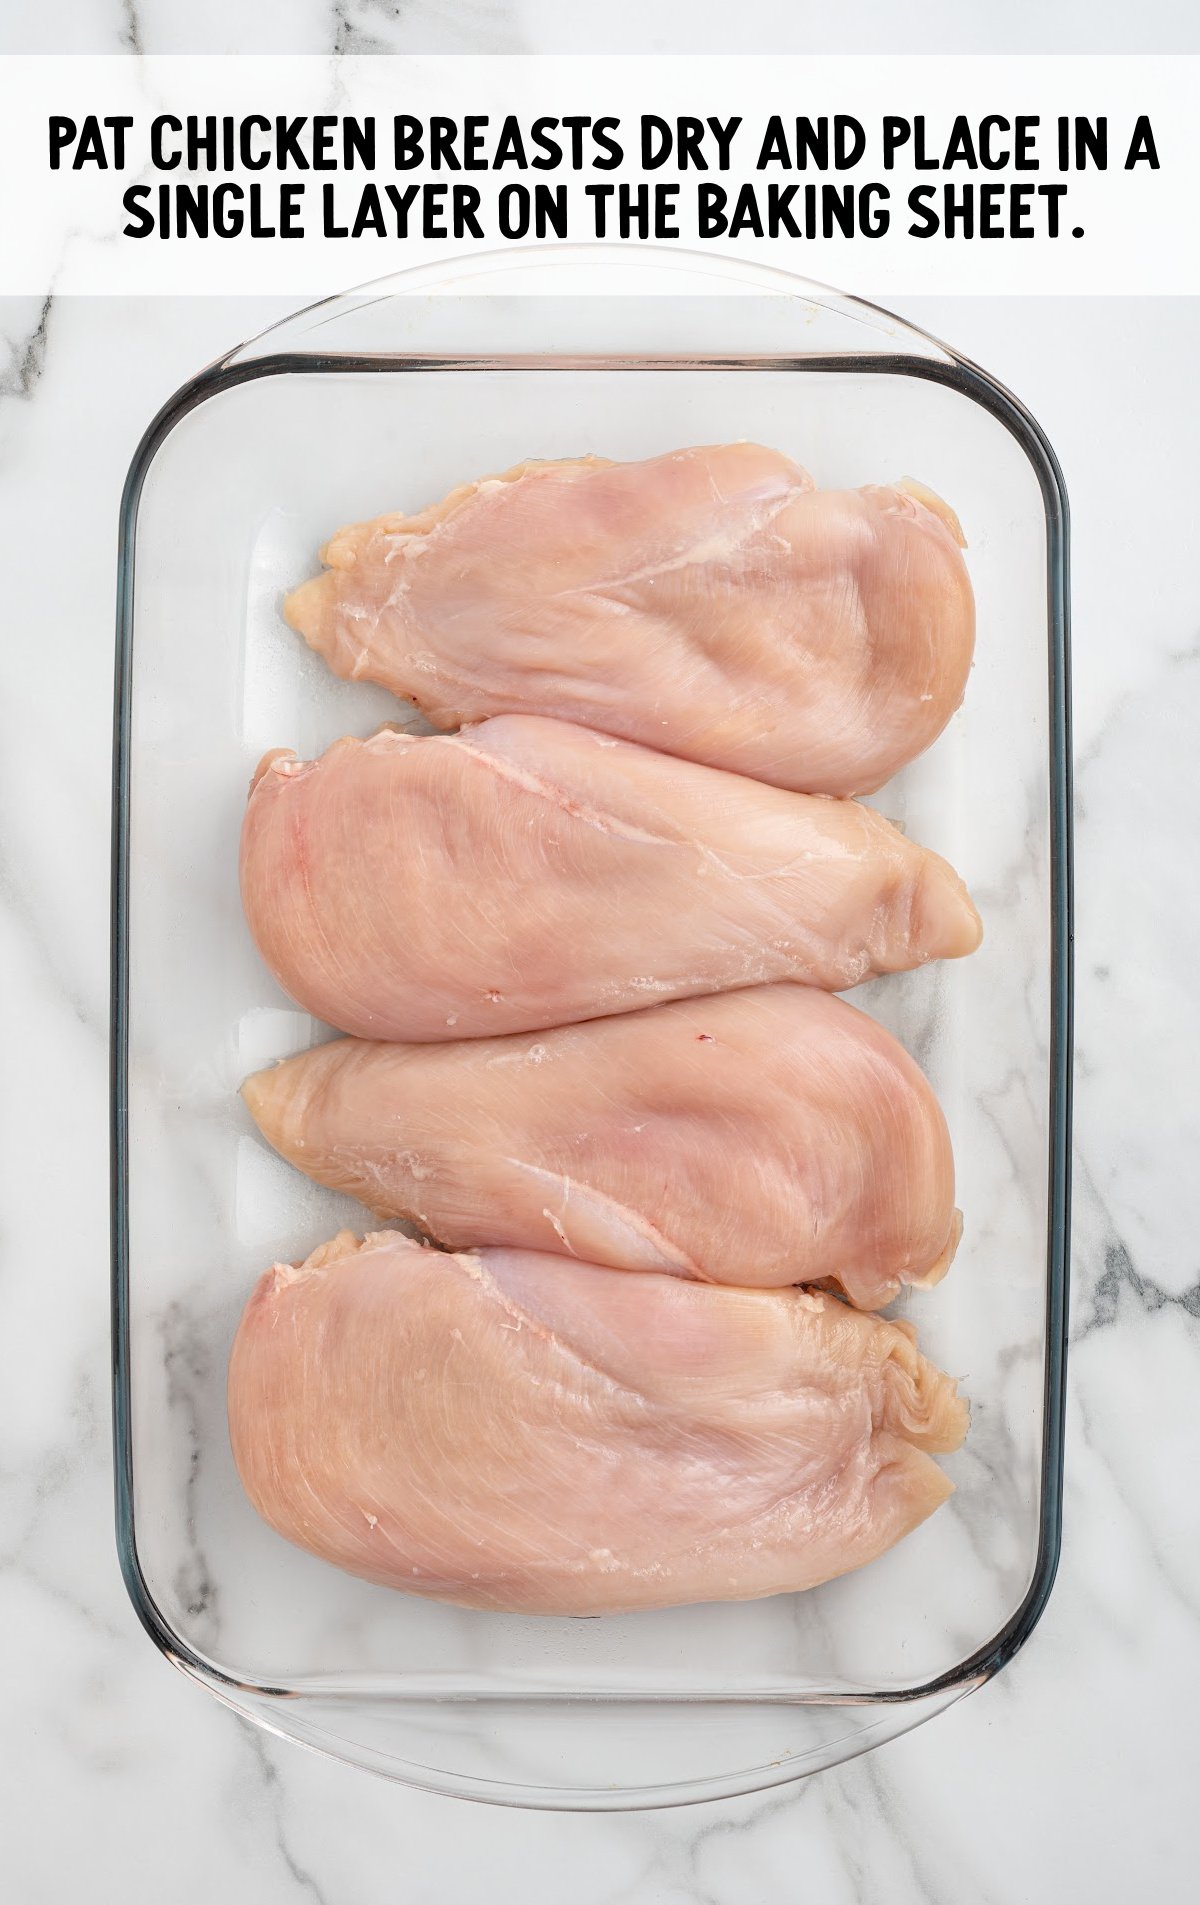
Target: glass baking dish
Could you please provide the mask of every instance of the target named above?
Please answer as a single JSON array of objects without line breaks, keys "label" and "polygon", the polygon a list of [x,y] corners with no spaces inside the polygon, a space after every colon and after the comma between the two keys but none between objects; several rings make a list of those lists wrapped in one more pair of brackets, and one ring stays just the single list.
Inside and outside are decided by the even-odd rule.
[{"label": "glass baking dish", "polygon": [[[776,1786],[859,1753],[935,1714],[999,1670],[1031,1633],[1049,1594],[1059,1548],[1068,1207],[1070,899],[1066,497],[1053,455],[1035,421],[991,377],[890,315],[776,273],[646,249],[555,247],[408,274],[303,312],[207,368],[149,426],[129,472],[121,516],[115,742],[113,962],[113,1305],[118,1542],[127,1586],[146,1629],[165,1654],[224,1701],[272,1730],[417,1786],[505,1803],[600,1810],[681,1803]],[[261,1270],[365,1219],[359,1208],[308,1183],[265,1149],[236,1093],[244,1074],[323,1035],[259,964],[240,914],[236,875],[237,834],[251,769],[269,745],[311,752],[398,715],[383,691],[336,681],[279,619],[280,593],[313,570],[317,545],[338,523],[431,501],[462,480],[533,458],[598,453],[624,459],[726,438],[756,438],[791,454],[828,486],[915,475],[952,501],[965,527],[979,614],[977,658],[964,706],[932,750],[882,790],[873,804],[957,865],[976,896],[987,934],[977,956],[858,989],[854,999],[896,1031],[926,1068],[951,1123],[966,1237],[948,1280],[896,1307],[919,1322],[923,1348],[961,1380],[974,1408],[967,1446],[946,1462],[958,1490],[932,1520],[871,1567],[801,1596],[593,1619],[507,1617],[426,1603],[347,1577],[287,1545],[256,1519],[235,1478],[225,1425],[224,1364],[240,1309]]]}]

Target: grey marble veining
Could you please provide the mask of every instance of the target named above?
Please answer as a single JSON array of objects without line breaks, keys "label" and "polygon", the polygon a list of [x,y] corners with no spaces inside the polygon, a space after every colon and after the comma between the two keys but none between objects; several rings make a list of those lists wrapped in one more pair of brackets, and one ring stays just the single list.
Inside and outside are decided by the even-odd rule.
[{"label": "grey marble veining", "polygon": [[[1190,962],[1200,910],[1195,871],[1200,614],[1194,571],[1197,313],[1184,303],[910,304],[907,312],[1005,377],[1043,420],[1065,464],[1074,509],[1079,848],[1076,1232],[1065,1556],[1051,1608],[1022,1658],[981,1694],[878,1753],[771,1796],[677,1813],[606,1819],[511,1814],[420,1797],[311,1756],[251,1729],[167,1669],[135,1624],[119,1579],[109,1524],[106,1245],[107,770],[116,495],[137,434],[160,400],[199,364],[273,315],[262,308],[26,301],[0,307],[0,500],[9,537],[0,681],[0,953],[9,1008],[0,1130],[5,1195],[0,1210],[0,1631],[5,1680],[3,1869],[21,1904],[157,1900],[372,1905],[375,1900],[578,1900],[580,1905],[743,1905],[802,1896],[829,1905],[1047,1905],[1064,1897],[1114,1902],[1145,1893],[1168,1905],[1191,1898],[1192,1711],[1200,1689],[1200,1508],[1196,1496],[1200,1276],[1191,1182],[1200,1126],[1194,1068],[1200,1000]],[[0,45],[20,49],[269,50],[286,28],[291,51],[484,50],[626,46],[646,10],[618,0],[599,22],[538,0],[507,7],[221,3],[186,21],[172,0],[113,0],[110,6],[6,9]],[[738,30],[833,46],[831,16],[762,3],[738,14]],[[1124,11],[1059,9],[1064,45],[1126,46]],[[1003,45],[993,18],[936,3],[923,17],[947,45]],[[1137,37],[1178,50],[1196,44],[1195,11],[1161,1]],[[164,1364],[186,1405],[197,1349],[180,1327],[164,1341]],[[181,1589],[205,1615],[210,1587],[199,1550]],[[1019,6],[998,25],[1015,47],[1034,43]],[[706,51],[710,44],[690,9],[689,44]],[[653,25],[650,45],[675,43],[670,25]]]},{"label": "grey marble veining", "polygon": [[3,354],[3,367],[0,371],[0,397],[28,397],[32,395],[44,362],[48,329],[53,299],[48,295],[44,298],[10,299],[5,329],[0,338]]},{"label": "grey marble veining", "polygon": [[840,52],[1180,52],[1200,50],[1200,27],[1191,0],[1148,0],[1132,15],[1124,0],[1061,0],[1051,9],[1040,0],[1013,0],[1004,9],[962,4],[962,0],[927,0],[917,16],[871,0],[850,18],[819,0],[745,0],[737,8],[697,5],[694,0],[609,0],[604,8],[564,5],[562,0],[211,0],[202,8],[183,9],[177,0],[47,0],[36,8],[11,5],[0,23],[0,50],[177,53],[270,53],[284,47],[292,53],[502,53],[525,52],[645,53]]},{"label": "grey marble veining", "polygon": [[[1006,1675],[920,1732],[792,1790],[683,1813],[608,1820],[511,1815],[408,1794],[256,1734],[168,1671],[135,1625],[119,1581],[110,1536],[106,1376],[104,1053],[108,715],[115,496],[142,419],[198,363],[266,319],[268,310],[62,302],[0,312],[9,376],[0,406],[0,492],[14,550],[0,684],[7,733],[0,770],[5,872],[0,932],[9,996],[23,999],[10,1031],[0,1142],[6,1173],[0,1306],[6,1344],[21,1343],[0,1396],[7,1833],[23,1899],[65,1900],[85,1872],[92,1898],[383,1900],[402,1873],[406,1897],[595,1900],[715,1900],[736,1905],[790,1892],[800,1868],[821,1900],[1054,1900],[1064,1892],[1113,1901],[1147,1885],[1168,1905],[1191,1895],[1185,1837],[1190,1699],[1199,1693],[1196,1465],[1197,1260],[1186,1183],[1200,1127],[1194,1082],[1196,991],[1186,958],[1199,904],[1186,864],[1195,836],[1196,608],[1188,562],[1197,397],[1180,373],[1195,346],[1194,313],[1174,304],[945,305],[910,311],[1004,375],[1044,420],[1064,459],[1075,511],[1077,708],[1079,735],[1079,1145],[1066,1537],[1061,1579],[1039,1632]],[[188,1377],[187,1338],[166,1344],[174,1381]],[[56,1847],[48,1826],[69,1800],[72,1843]],[[997,1844],[997,1806],[1021,1825]],[[204,1603],[200,1556],[185,1588]],[[119,350],[123,381],[103,375]]]}]

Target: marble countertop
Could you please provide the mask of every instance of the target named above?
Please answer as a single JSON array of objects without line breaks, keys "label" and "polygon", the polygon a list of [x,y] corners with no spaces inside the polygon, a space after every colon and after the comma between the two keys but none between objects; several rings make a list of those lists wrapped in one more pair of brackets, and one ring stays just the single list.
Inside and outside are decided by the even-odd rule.
[{"label": "marble countertop", "polygon": [[745,0],[735,9],[700,0],[611,0],[602,8],[564,5],[562,0],[206,0],[204,7],[188,7],[179,0],[41,0],[38,6],[8,7],[0,24],[0,49],[7,52],[270,53],[322,54],[427,53],[672,53],[684,46],[692,53],[1073,53],[1183,52],[1200,50],[1200,21],[1191,0],[1141,0],[1135,11],[1122,0],[1012,0],[1003,9],[969,0],[925,0],[917,19],[882,0],[858,0],[852,27],[827,0]]},{"label": "marble countertop", "polygon": [[[0,1399],[1,1868],[20,1905],[89,1901],[357,1905],[390,1899],[622,1905],[741,1905],[803,1897],[828,1905],[1050,1905],[1062,1897],[1114,1902],[1143,1893],[1169,1905],[1192,1897],[1193,1699],[1200,1699],[1200,1415],[1194,1403],[1200,1335],[1200,1269],[1186,1191],[1200,1134],[1195,1072],[1200,1002],[1189,954],[1198,931],[1196,734],[1200,729],[1200,609],[1194,564],[1200,313],[1192,304],[1129,300],[907,303],[904,311],[1007,381],[1043,421],[1064,466],[1073,510],[1078,913],[1075,1231],[1064,1558],[1049,1610],[1027,1648],[999,1679],[924,1729],[850,1764],[764,1798],[605,1819],[513,1813],[422,1796],[311,1756],[247,1726],[170,1670],[141,1633],[122,1589],[112,1537],[108,1394],[106,1071],[109,744],[116,509],[126,463],[148,416],[196,367],[276,313],[263,304],[57,301],[0,303],[0,504],[9,548],[0,672],[0,952],[9,1006],[0,1134],[4,1171],[0,1329],[6,1352]],[[518,9],[445,7],[445,18],[471,13],[484,51],[507,22],[545,11],[529,1]],[[106,45],[169,13],[158,6],[110,8]],[[391,7],[335,9],[357,31],[387,32]],[[70,36],[99,10],[55,6]],[[186,50],[162,31],[153,50]]]}]

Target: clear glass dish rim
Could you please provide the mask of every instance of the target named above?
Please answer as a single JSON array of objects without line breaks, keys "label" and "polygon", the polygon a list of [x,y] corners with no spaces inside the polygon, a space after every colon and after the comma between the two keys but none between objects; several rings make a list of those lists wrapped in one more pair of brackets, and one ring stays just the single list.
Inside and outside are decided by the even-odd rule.
[{"label": "clear glass dish rim", "polygon": [[[319,1750],[336,1751],[336,1741],[297,1733],[270,1717],[269,1709],[311,1689],[232,1673],[195,1651],[158,1608],[141,1567],[135,1526],[129,1289],[128,1116],[130,789],[136,531],[141,493],[153,460],[172,430],[198,405],[243,383],[292,374],[611,370],[668,374],[675,371],[834,373],[917,377],[958,392],[987,411],[1016,439],[1037,476],[1046,518],[1050,801],[1050,986],[1048,1211],[1045,1308],[1046,1350],[1038,1545],[1033,1577],[1021,1602],[994,1637],[946,1672],[916,1686],[846,1696],[844,1691],[743,1695],[486,1691],[445,1697],[486,1706],[644,1705],[663,1708],[710,1704],[897,1707],[960,1697],[998,1673],[1028,1641],[1049,1600],[1061,1552],[1069,1261],[1073,996],[1073,826],[1071,796],[1069,509],[1061,468],[1040,423],[1003,384],[948,345],[869,302],[762,267],[755,275],[764,289],[785,288],[879,329],[881,318],[899,337],[931,346],[927,354],[904,348],[855,352],[519,353],[351,352],[310,348],[263,349],[273,334],[321,311],[327,320],[387,296],[391,279],[312,304],[229,352],[183,384],[150,422],[132,457],[121,498],[118,535],[112,789],[110,983],[110,1212],[113,1435],[117,1550],[125,1585],[138,1620],[161,1653],[220,1699],[267,1727]],[[444,1775],[435,1789],[507,1803],[577,1807],[686,1803],[806,1776],[799,1766],[768,1781],[765,1768],[747,1770],[740,1783],[709,1779],[674,1800],[662,1788],[650,1799],[638,1789],[589,1796],[583,1789],[509,1789],[477,1779]],[[399,273],[407,286],[438,271]]]}]

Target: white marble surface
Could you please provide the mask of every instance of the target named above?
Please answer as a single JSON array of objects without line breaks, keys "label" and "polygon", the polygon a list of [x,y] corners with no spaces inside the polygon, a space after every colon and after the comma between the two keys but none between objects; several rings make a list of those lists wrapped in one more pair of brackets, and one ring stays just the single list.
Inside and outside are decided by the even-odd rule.
[{"label": "white marble surface", "polygon": [[[107,797],[116,499],[133,443],[159,400],[217,350],[266,321],[266,306],[38,303],[0,307],[0,507],[8,553],[0,659],[0,935],[7,1059],[0,1103],[0,1321],[4,1374],[0,1390],[0,1863],[6,1896],[27,1905],[68,1901],[368,1905],[387,1899],[641,1905],[811,1899],[823,1905],[1050,1905],[1059,1898],[1180,1904],[1193,1896],[1194,1705],[1200,1697],[1200,1434],[1196,1406],[1200,1281],[1189,1187],[1200,1129],[1195,1063],[1200,1005],[1190,957],[1200,923],[1195,869],[1200,603],[1194,559],[1200,314],[1193,305],[1129,301],[911,305],[906,310],[1007,380],[1043,420],[1063,460],[1073,503],[1078,822],[1078,1023],[1076,1223],[1064,1561],[1050,1609],[1025,1652],[998,1681],[930,1726],[876,1754],[773,1796],[671,1813],[600,1819],[506,1813],[407,1793],[254,1733],[168,1669],[136,1626],[116,1570],[109,1470],[106,1223]],[[621,44],[622,4],[594,32],[549,27],[549,0],[505,8],[281,5],[211,7],[212,44],[267,45],[287,12],[289,46],[487,47]],[[117,48],[123,33],[164,52],[202,43],[175,0],[104,8],[79,1],[6,16],[1,46]],[[1194,44],[1196,29],[1165,1],[1146,12],[1137,47]],[[1062,44],[1132,45],[1117,8],[1092,8]],[[1025,43],[1018,7],[992,45]],[[771,25],[785,10],[764,1],[738,15]],[[964,35],[981,9],[955,10]]]},{"label": "white marble surface", "polygon": [[602,7],[571,4],[571,0],[207,0],[203,6],[185,6],[181,0],[40,0],[36,6],[9,0],[0,12],[0,49],[17,52],[271,53],[403,53],[674,52],[975,52],[1182,52],[1200,50],[1200,16],[1190,0],[1097,0],[1009,0],[1002,8],[984,0],[925,0],[917,13],[876,0],[859,0],[851,12],[818,0],[742,0],[736,8],[710,0],[610,0]]}]

